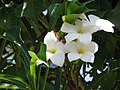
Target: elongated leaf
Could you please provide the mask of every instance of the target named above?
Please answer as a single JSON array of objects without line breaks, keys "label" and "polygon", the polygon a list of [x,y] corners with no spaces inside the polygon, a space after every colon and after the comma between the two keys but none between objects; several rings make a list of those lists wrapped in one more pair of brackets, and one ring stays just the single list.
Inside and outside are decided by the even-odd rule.
[{"label": "elongated leaf", "polygon": [[36,64],[42,64],[43,63],[48,66],[47,63],[46,63],[38,58],[36,54],[34,52],[30,51],[28,51],[30,55],[32,58],[31,57],[30,67],[30,71],[31,77],[33,81],[33,85],[34,83],[33,87],[35,90],[36,86]]},{"label": "elongated leaf", "polygon": [[94,11],[94,9],[90,9],[86,7],[86,3],[87,4],[93,1],[94,0],[90,0],[90,1],[83,3],[79,4],[73,3],[69,4],[67,8],[67,15],[74,14],[86,13],[87,12]]},{"label": "elongated leaf", "polygon": [[[46,83],[45,90],[55,90],[53,86],[47,82]],[[40,90],[42,90],[44,79],[42,78],[40,79],[40,83],[41,85]]]},{"label": "elongated leaf", "polygon": [[120,12],[120,8],[119,10],[120,6],[120,1],[119,1],[116,6],[108,15],[108,19],[114,24],[115,24],[116,28],[120,31],[120,23],[119,25],[120,22],[120,17],[119,16]]},{"label": "elongated leaf", "polygon": [[[39,58],[38,57],[34,52],[30,51],[28,51],[30,56],[32,57],[31,61],[31,65],[34,64],[38,65],[41,64],[45,64],[47,66],[49,65],[43,60]],[[41,54],[41,56],[42,56],[42,55]]]},{"label": "elongated leaf", "polygon": [[3,38],[12,42],[18,45],[20,50],[21,50],[23,55],[26,60],[23,60],[23,64],[24,62],[26,66],[25,67],[29,68],[29,62],[30,64],[29,60],[30,61],[29,57],[26,46],[23,42],[20,35],[20,28],[18,27],[12,27],[12,28],[8,30],[10,31],[8,31],[3,34]]},{"label": "elongated leaf", "polygon": [[56,2],[61,2],[58,0],[25,0],[25,2],[17,7],[16,10],[16,15],[19,17],[24,16],[28,17],[34,21],[36,24],[37,22],[37,21],[39,13],[43,12],[46,8],[47,9],[48,6]]},{"label": "elongated leaf", "polygon": [[3,80],[8,81],[14,84],[15,85],[25,88],[30,88],[30,87],[26,81],[25,81],[20,77],[10,75],[6,74],[0,74],[0,79]]},{"label": "elongated leaf", "polygon": [[52,31],[50,30],[54,29],[55,26],[59,16],[60,16],[64,9],[64,4],[65,3],[61,4],[55,3],[57,4],[54,4],[50,6],[49,6],[48,10],[50,18],[49,16],[50,21],[49,24],[49,29],[47,30]]},{"label": "elongated leaf", "polygon": [[39,52],[37,53],[39,54],[37,54],[40,59],[46,62],[46,45],[42,43],[41,43]]}]

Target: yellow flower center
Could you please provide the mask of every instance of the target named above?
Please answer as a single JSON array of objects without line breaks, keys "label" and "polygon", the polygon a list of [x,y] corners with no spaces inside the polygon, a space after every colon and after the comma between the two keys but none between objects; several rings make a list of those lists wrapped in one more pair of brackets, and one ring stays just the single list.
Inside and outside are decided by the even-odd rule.
[{"label": "yellow flower center", "polygon": [[79,49],[76,51],[80,54],[83,54],[84,52],[84,50],[83,49]]},{"label": "yellow flower center", "polygon": [[80,28],[78,28],[77,31],[77,33],[83,33],[83,30]]},{"label": "yellow flower center", "polygon": [[56,49],[54,48],[48,51],[51,52],[53,55],[56,51]]}]

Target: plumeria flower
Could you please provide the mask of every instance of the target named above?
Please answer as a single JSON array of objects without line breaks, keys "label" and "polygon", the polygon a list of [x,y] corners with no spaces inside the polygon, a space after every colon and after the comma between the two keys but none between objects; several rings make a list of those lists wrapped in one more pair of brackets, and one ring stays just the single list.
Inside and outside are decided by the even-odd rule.
[{"label": "plumeria flower", "polygon": [[81,42],[83,43],[87,43],[91,42],[92,38],[92,35],[91,35],[95,30],[96,32],[96,26],[95,25],[93,26],[94,25],[89,26],[91,25],[85,26],[83,26],[83,22],[80,20],[78,19],[75,21],[75,25],[67,23],[68,22],[64,22],[61,28],[61,31],[67,33],[68,33],[65,37],[66,43],[68,43],[76,39],[77,39]]},{"label": "plumeria flower", "polygon": [[50,31],[52,32],[48,32],[46,35],[44,39],[44,43],[45,43],[47,47],[46,56],[47,56],[47,60],[49,60],[49,58],[52,62],[54,64],[61,67],[63,66],[65,58],[65,51],[64,44],[57,39],[55,35],[54,31]]},{"label": "plumeria flower", "polygon": [[99,27],[99,30],[103,30],[107,32],[112,32],[113,34],[114,30],[112,27],[116,26],[109,21],[104,19],[100,19],[100,18],[94,15],[88,15],[89,21],[88,19],[84,20],[83,19],[83,23],[84,25],[82,26],[90,26],[88,25],[92,26],[90,25],[94,26],[95,26],[95,25]]},{"label": "plumeria flower", "polygon": [[68,56],[68,58],[70,62],[75,60],[80,59],[85,62],[93,63],[94,61],[94,55],[98,50],[98,45],[94,42],[93,41],[89,43],[85,44],[82,43],[78,41],[77,42],[73,41],[65,45],[65,48],[69,51]]}]

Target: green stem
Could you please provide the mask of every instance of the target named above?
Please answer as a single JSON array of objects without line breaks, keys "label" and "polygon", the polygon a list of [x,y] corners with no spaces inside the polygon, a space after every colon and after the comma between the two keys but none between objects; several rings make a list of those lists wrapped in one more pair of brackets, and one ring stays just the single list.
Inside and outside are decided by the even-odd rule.
[{"label": "green stem", "polygon": [[3,53],[5,45],[6,45],[6,40],[2,40],[1,46],[0,49],[0,60],[1,62],[1,57]]},{"label": "green stem", "polygon": [[48,75],[49,69],[49,67],[47,67],[45,78],[43,86],[43,89],[41,90],[45,90],[46,83]]},{"label": "green stem", "polygon": [[40,81],[41,75],[40,77],[42,66],[42,65],[39,66],[38,79],[37,86],[37,90],[41,90],[39,89],[40,87]]}]

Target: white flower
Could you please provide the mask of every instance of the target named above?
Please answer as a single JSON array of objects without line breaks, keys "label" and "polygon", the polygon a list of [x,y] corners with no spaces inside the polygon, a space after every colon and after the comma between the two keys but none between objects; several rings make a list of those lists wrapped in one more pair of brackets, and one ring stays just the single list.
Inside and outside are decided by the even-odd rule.
[{"label": "white flower", "polygon": [[49,32],[48,32],[45,37],[44,40],[45,45],[46,43],[47,49],[46,53],[47,59],[48,61],[50,59],[53,63],[54,64],[61,67],[63,66],[65,58],[65,51],[64,44],[61,42],[59,42],[55,35],[53,31]]},{"label": "white flower", "polygon": [[95,30],[96,32],[96,26],[95,25],[93,26],[94,25],[89,26],[91,25],[87,26],[83,26],[83,22],[81,20],[77,19],[75,22],[75,25],[67,23],[68,22],[64,22],[61,28],[61,31],[67,33],[69,33],[65,36],[66,42],[67,43],[68,43],[76,39],[77,39],[81,42],[83,43],[87,43],[91,42],[92,38],[92,35],[91,35]]},{"label": "white flower", "polygon": [[[114,23],[113,25],[110,21],[104,19],[100,19],[100,18],[94,15],[88,15],[89,20],[86,19],[86,20],[87,21],[83,20],[84,24],[84,26],[93,25],[95,25],[99,27],[99,30],[103,30],[107,32],[112,32],[113,34],[114,30],[112,27],[114,27]],[[91,25],[90,23],[91,21]]]},{"label": "white flower", "polygon": [[86,44],[81,43],[78,41],[76,42],[71,42],[65,45],[65,48],[69,51],[68,56],[68,58],[70,62],[75,60],[80,59],[85,62],[93,63],[94,61],[94,55],[98,50],[98,46],[95,42],[91,42]]}]

